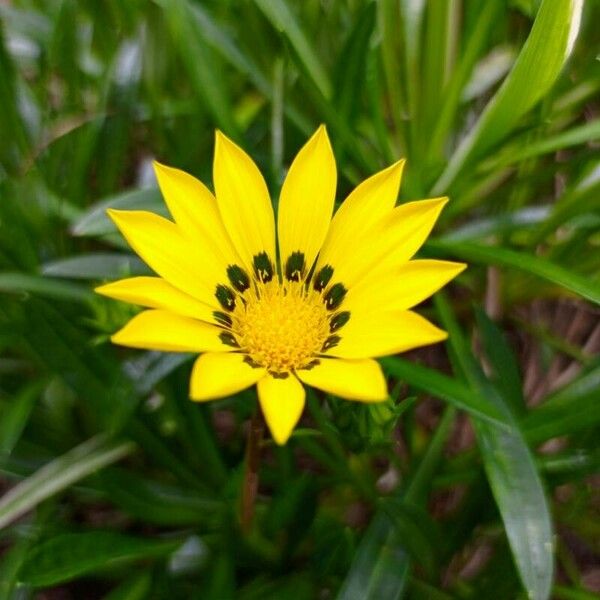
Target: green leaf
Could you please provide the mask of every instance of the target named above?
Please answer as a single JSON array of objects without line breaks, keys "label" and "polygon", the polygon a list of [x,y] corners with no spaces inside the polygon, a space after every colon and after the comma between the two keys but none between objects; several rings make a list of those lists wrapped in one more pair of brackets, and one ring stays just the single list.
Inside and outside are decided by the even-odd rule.
[{"label": "green leaf", "polygon": [[136,256],[118,253],[96,253],[92,254],[82,254],[45,263],[41,268],[44,275],[52,277],[94,280],[114,279],[136,275],[146,275],[151,273],[150,269]]},{"label": "green leaf", "polygon": [[0,499],[0,530],[31,510],[38,504],[98,470],[121,459],[132,452],[135,446],[129,442],[115,442],[107,440],[105,436],[96,436],[79,445],[60,457],[55,459],[15,486]]},{"label": "green leaf", "polygon": [[356,88],[356,82],[364,80],[369,45],[375,22],[375,2],[367,4],[355,21],[355,25],[341,51],[335,73],[335,102],[343,119],[349,122],[353,121],[357,108],[359,97]]},{"label": "green leaf", "polygon": [[555,0],[543,0],[529,36],[512,69],[501,87],[489,103],[476,124],[453,154],[447,167],[434,186],[431,193],[438,194],[443,193],[449,189],[456,178],[473,159],[481,155],[506,136],[517,124],[520,118],[524,115],[542,98],[555,82],[572,50],[578,34],[583,4],[583,0],[566,0],[559,2]]},{"label": "green leaf", "polygon": [[212,115],[218,125],[235,138],[240,138],[238,126],[233,117],[232,103],[229,96],[229,92],[224,83],[220,63],[216,58],[211,48],[206,44],[187,0],[156,0],[162,6],[165,21],[170,31],[174,45],[178,51],[187,73],[189,81],[195,93]]},{"label": "green leaf", "polygon": [[525,401],[522,389],[522,383],[517,360],[501,331],[482,309],[477,309],[476,314],[479,330],[481,334],[485,353],[494,371],[493,382],[503,395],[504,399],[515,415],[522,415],[525,409]]},{"label": "green leaf", "polygon": [[107,499],[119,506],[128,513],[146,522],[162,525],[180,526],[204,523],[213,519],[217,511],[221,509],[223,505],[215,499],[200,495],[198,491],[174,486],[166,483],[162,483],[141,477],[134,472],[115,469],[111,469],[103,473],[100,477],[101,486],[105,490]]},{"label": "green leaf", "polygon": [[541,405],[533,410],[523,419],[522,424],[528,440],[532,443],[540,443],[554,437],[570,434],[597,426],[600,422],[600,404],[597,400],[600,383],[600,365],[597,361],[567,385],[548,396]]},{"label": "green leaf", "polygon": [[32,294],[64,301],[85,302],[90,301],[95,297],[91,289],[71,282],[57,280],[39,275],[20,273],[14,273],[6,272],[0,274],[0,293],[5,293],[16,294],[25,296]]},{"label": "green leaf", "polygon": [[70,533],[59,535],[44,542],[32,549],[20,574],[21,582],[34,587],[47,587],[70,581],[91,573],[116,567],[144,559],[155,558],[168,555],[180,545],[180,541],[176,540],[163,541],[144,537],[137,538],[110,532]]},{"label": "green leaf", "polygon": [[152,576],[148,571],[128,579],[123,583],[112,590],[109,594],[105,596],[103,600],[145,600],[151,596],[152,580]]},{"label": "green leaf", "polygon": [[487,477],[502,518],[513,556],[521,579],[529,597],[533,600],[545,600],[549,598],[553,577],[553,527],[541,480],[532,455],[519,428],[503,398],[486,378],[470,349],[450,309],[442,294],[438,294],[435,299],[441,319],[448,332],[454,359],[466,377],[473,390],[495,404],[506,416],[510,429],[497,427],[493,424],[474,418],[473,422]]},{"label": "green leaf", "polygon": [[502,414],[492,403],[474,393],[460,382],[434,370],[398,357],[387,357],[380,360],[387,372],[417,388],[445,401],[459,409],[464,410],[480,419],[494,422],[501,427],[504,423],[504,418]]},{"label": "green leaf", "polygon": [[286,0],[254,0],[257,5],[271,23],[286,39],[295,51],[313,82],[325,98],[331,98],[332,87],[328,76],[318,57],[314,51],[313,46],[302,29]]},{"label": "green leaf", "polygon": [[74,221],[71,226],[71,233],[76,236],[99,236],[115,232],[115,226],[106,214],[108,207],[123,210],[145,210],[167,216],[168,212],[158,189],[153,188],[124,192],[96,202]]},{"label": "green leaf", "polygon": [[502,153],[498,158],[493,160],[494,169],[498,169],[529,158],[535,157],[589,142],[599,141],[600,137],[600,119],[596,119],[589,122],[569,130],[563,131],[557,134],[535,140],[531,143],[522,143],[518,145],[511,146],[507,151]]},{"label": "green leaf", "polygon": [[512,268],[535,275],[565,288],[593,302],[600,304],[600,283],[596,282],[543,258],[502,247],[488,246],[467,242],[458,242],[437,239],[429,241],[426,247],[477,264],[493,265]]},{"label": "green leaf", "polygon": [[379,513],[372,521],[355,555],[351,569],[338,594],[337,600],[377,600],[381,599],[394,600],[401,598],[407,583],[409,571],[409,563],[408,556],[402,545],[398,544],[396,538],[390,536],[390,527],[389,518],[383,513]]},{"label": "green leaf", "polygon": [[7,404],[0,417],[0,460],[4,457],[10,455],[13,449],[20,438],[42,389],[43,382],[32,382],[21,389]]}]

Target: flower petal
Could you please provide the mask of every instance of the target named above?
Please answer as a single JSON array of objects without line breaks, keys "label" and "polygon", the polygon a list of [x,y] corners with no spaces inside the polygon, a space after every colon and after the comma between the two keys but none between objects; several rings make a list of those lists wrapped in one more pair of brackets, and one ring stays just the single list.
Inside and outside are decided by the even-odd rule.
[{"label": "flower petal", "polygon": [[190,398],[197,401],[208,400],[230,396],[255,384],[265,376],[266,372],[264,368],[250,366],[245,360],[245,355],[237,353],[210,352],[201,355],[194,364],[190,381]]},{"label": "flower petal", "polygon": [[134,251],[160,276],[179,289],[210,305],[217,305],[214,294],[216,285],[221,282],[227,283],[226,266],[203,239],[199,238],[192,243],[174,223],[155,214],[145,211],[125,211],[109,209],[108,213]]},{"label": "flower petal", "polygon": [[200,181],[184,171],[166,166],[154,161],[154,167],[155,173],[163,196],[172,216],[183,232],[195,241],[199,238],[206,240],[217,254],[228,264],[235,264],[239,261],[221,219],[215,198],[208,188]]},{"label": "flower petal", "polygon": [[403,352],[414,348],[431,344],[447,339],[447,333],[434,325],[416,313],[409,311],[375,311],[360,319],[352,319],[338,331],[340,339],[337,345],[328,350],[327,354],[336,357],[350,359],[355,359],[384,356]]},{"label": "flower petal", "polygon": [[385,400],[388,396],[386,382],[379,364],[374,360],[346,360],[322,358],[317,365],[308,369],[297,370],[297,375],[302,382],[311,386],[346,399],[374,402]]},{"label": "flower petal", "polygon": [[293,253],[302,253],[304,260],[303,271],[300,275],[308,273],[325,239],[330,223],[334,205],[337,176],[335,160],[325,127],[321,125],[316,132],[298,153],[291,166],[282,187],[278,210],[278,228],[279,246],[282,269],[285,275],[288,260]]},{"label": "flower petal", "polygon": [[214,323],[214,308],[181,291],[163,279],[156,277],[141,276],[116,281],[95,288],[95,292],[114,299],[151,308],[164,309],[185,316],[206,321],[210,323]]},{"label": "flower petal", "polygon": [[464,263],[436,260],[411,260],[391,269],[378,269],[363,278],[354,286],[350,288],[344,301],[344,310],[349,310],[354,318],[359,318],[370,311],[393,310],[405,310],[417,305],[444,286],[467,267]]},{"label": "flower petal", "polygon": [[[443,207],[447,203],[447,198],[434,199],[411,202],[396,207],[371,228],[368,234],[361,237],[347,247],[344,255],[338,256],[337,260],[331,263],[334,269],[333,282],[340,281],[348,289],[372,270],[387,268],[408,261],[422,245],[431,231]],[[360,224],[354,223],[350,228],[354,230],[360,230]]]},{"label": "flower petal", "polygon": [[303,411],[305,400],[305,392],[302,385],[295,376],[291,375],[283,379],[268,375],[258,382],[258,396],[262,411],[273,438],[277,444],[282,445],[286,443],[289,438]]},{"label": "flower petal", "polygon": [[223,222],[236,249],[248,268],[253,269],[254,258],[265,251],[273,265],[275,257],[275,231],[273,211],[267,187],[263,177],[251,158],[240,148],[223,134],[217,130],[213,173],[213,177],[218,207]]},{"label": "flower petal", "polygon": [[227,352],[235,349],[223,343],[220,336],[224,331],[213,325],[164,310],[155,309],[142,312],[134,317],[120,330],[111,337],[113,343],[129,347],[170,352]]},{"label": "flower petal", "polygon": [[342,261],[343,257],[356,245],[357,240],[371,229],[379,221],[393,209],[397,199],[405,161],[402,160],[377,173],[358,185],[340,206],[333,217],[326,239],[319,255],[318,268],[328,264],[334,265]]}]

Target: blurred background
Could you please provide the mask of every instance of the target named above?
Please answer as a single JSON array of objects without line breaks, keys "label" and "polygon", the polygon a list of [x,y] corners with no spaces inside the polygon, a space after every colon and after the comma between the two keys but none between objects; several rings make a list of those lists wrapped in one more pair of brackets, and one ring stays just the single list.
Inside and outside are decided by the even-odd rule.
[{"label": "blurred background", "polygon": [[[599,448],[600,418],[600,1],[581,0],[211,0],[0,0],[0,599],[330,599],[593,599],[600,590]],[[107,206],[166,213],[151,168],[152,158],[195,174],[210,185],[214,130],[220,128],[244,147],[261,167],[275,199],[291,158],[320,123],[327,125],[339,168],[338,202],[361,180],[400,158],[408,158],[400,201],[448,194],[451,200],[421,255],[467,261],[471,267],[421,311],[451,333],[446,344],[382,361],[389,383],[390,401],[370,407],[312,393],[300,427],[283,449],[264,442],[254,520],[246,532],[238,525],[246,433],[256,403],[253,390],[207,406],[193,404],[186,395],[192,356],[130,351],[112,346],[108,339],[137,309],[93,295],[95,284],[146,271],[104,215]]]}]

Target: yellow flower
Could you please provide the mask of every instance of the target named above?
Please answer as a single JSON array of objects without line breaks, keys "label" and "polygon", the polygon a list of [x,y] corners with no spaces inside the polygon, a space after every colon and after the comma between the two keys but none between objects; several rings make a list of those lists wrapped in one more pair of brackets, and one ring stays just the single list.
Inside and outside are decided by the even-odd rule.
[{"label": "yellow flower", "polygon": [[303,383],[350,400],[377,402],[387,398],[386,382],[375,357],[397,353],[445,339],[446,333],[409,309],[424,300],[463,270],[463,264],[433,260],[409,260],[425,241],[447,199],[443,198],[412,202],[395,207],[403,166],[403,160],[367,179],[353,191],[332,218],[337,177],[335,161],[325,127],[321,126],[297,155],[290,168],[280,194],[277,225],[279,257],[277,262],[275,219],[266,183],[251,158],[223,134],[217,131],[213,177],[216,198],[199,180],[181,171],[155,163],[157,179],[174,222],[145,211],[109,210],[109,214],[134,251],[155,271],[158,277],[133,277],[98,287],[98,293],[149,308],[136,316],[111,338],[114,343],[131,347],[164,351],[200,353],[191,374],[190,397],[198,401],[227,397],[256,383],[260,405],[275,442],[284,445],[302,414],[305,398]]}]

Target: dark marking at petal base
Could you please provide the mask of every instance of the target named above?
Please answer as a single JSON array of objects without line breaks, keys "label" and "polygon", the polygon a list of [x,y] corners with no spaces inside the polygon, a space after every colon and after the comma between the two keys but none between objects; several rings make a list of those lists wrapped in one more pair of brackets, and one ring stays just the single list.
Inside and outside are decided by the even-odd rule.
[{"label": "dark marking at petal base", "polygon": [[289,373],[287,372],[269,372],[269,373],[273,378],[278,379],[286,379],[289,377]]},{"label": "dark marking at petal base", "polygon": [[260,281],[264,283],[271,281],[273,277],[274,273],[273,265],[266,252],[262,252],[254,257],[253,260],[254,271],[256,278]]},{"label": "dark marking at petal base", "polygon": [[310,370],[319,365],[321,361],[320,360],[315,358],[306,365],[300,368],[300,370]]},{"label": "dark marking at petal base", "polygon": [[344,299],[347,292],[345,286],[341,283],[336,283],[327,291],[324,297],[325,304],[328,310],[335,310],[340,306]]},{"label": "dark marking at petal base", "polygon": [[239,345],[236,339],[232,333],[223,331],[219,335],[220,340],[221,338],[222,343],[232,347],[239,347]]},{"label": "dark marking at petal base", "polygon": [[246,355],[243,360],[243,361],[253,368],[261,368],[261,365],[255,361],[248,355]]},{"label": "dark marking at petal base", "polygon": [[323,291],[333,276],[334,270],[330,265],[326,265],[320,269],[314,278],[313,288],[319,292]]},{"label": "dark marking at petal base", "polygon": [[232,320],[230,316],[223,312],[219,311],[214,311],[213,316],[218,323],[223,326],[227,327],[231,327],[232,325]]},{"label": "dark marking at petal base", "polygon": [[350,319],[351,313],[348,311],[343,311],[338,313],[337,313],[331,317],[330,322],[330,332],[334,332],[338,330],[346,324]]},{"label": "dark marking at petal base", "polygon": [[292,253],[286,261],[285,272],[286,280],[299,282],[304,276],[306,268],[306,263],[304,253],[297,251]]},{"label": "dark marking at petal base", "polygon": [[219,284],[216,288],[215,295],[221,306],[226,310],[232,312],[235,308],[235,294],[232,289],[225,285]]},{"label": "dark marking at petal base", "polygon": [[325,341],[322,347],[321,351],[324,352],[338,345],[341,340],[341,337],[337,335],[330,335]]},{"label": "dark marking at petal base", "polygon": [[244,269],[237,265],[229,265],[227,268],[227,273],[229,280],[231,284],[238,292],[242,293],[246,291],[250,286],[250,279],[248,275]]}]

